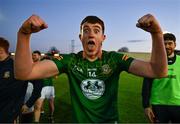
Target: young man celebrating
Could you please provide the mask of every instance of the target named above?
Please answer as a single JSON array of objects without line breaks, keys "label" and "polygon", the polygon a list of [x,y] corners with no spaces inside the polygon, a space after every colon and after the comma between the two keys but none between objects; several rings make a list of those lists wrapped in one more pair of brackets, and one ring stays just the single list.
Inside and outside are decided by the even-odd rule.
[{"label": "young man celebrating", "polygon": [[103,51],[102,48],[102,44],[106,37],[104,33],[104,22],[99,18],[95,16],[88,16],[81,21],[80,32],[79,37],[81,41],[84,49],[76,54],[75,53],[60,56],[59,59],[49,60],[45,60],[35,64],[32,63],[31,55],[29,47],[30,43],[30,37],[32,33],[38,32],[43,29],[47,28],[47,24],[38,16],[34,15],[25,21],[19,30],[18,35],[15,63],[15,69],[16,77],[24,80],[31,79],[44,78],[54,76],[61,73],[67,73],[69,79],[70,85],[71,101],[73,108],[74,122],[87,122],[91,123],[93,122],[98,123],[102,122],[106,123],[115,122],[119,121],[118,117],[117,102],[118,85],[119,75],[122,71],[126,71],[140,76],[155,77],[162,77],[166,76],[167,72],[167,62],[165,49],[163,40],[163,36],[161,28],[154,16],[147,14],[138,20],[137,27],[141,28],[151,34],[153,42],[152,55],[151,60],[147,62],[142,61],[127,57],[127,56],[119,53]]},{"label": "young man celebrating", "polygon": [[164,78],[156,79],[148,78],[144,78],[143,84],[142,93],[143,106],[145,110],[145,114],[152,123],[156,122],[161,123],[166,123],[170,122],[175,123],[180,123],[180,117],[179,119],[180,113],[180,68],[179,70],[180,62],[180,56],[178,55],[174,52],[176,45],[176,38],[174,34],[170,33],[165,33],[164,36],[164,43],[166,48],[168,63],[168,76]]}]

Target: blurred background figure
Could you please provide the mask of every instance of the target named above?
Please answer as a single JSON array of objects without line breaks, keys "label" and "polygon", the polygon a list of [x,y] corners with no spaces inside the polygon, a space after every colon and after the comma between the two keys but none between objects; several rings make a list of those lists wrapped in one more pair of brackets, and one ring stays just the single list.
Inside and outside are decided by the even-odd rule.
[{"label": "blurred background figure", "polygon": [[9,52],[9,41],[2,37],[0,37],[0,123],[12,123],[15,121],[16,121],[17,116],[21,113],[21,108],[24,102],[24,97],[26,92],[27,86],[27,82],[25,81],[16,80],[14,76],[14,62],[12,58],[10,57]]},{"label": "blurred background figure", "polygon": [[168,62],[168,76],[164,78],[144,78],[142,92],[142,98],[144,110],[146,115],[150,122],[155,123],[170,123],[168,122],[175,123],[180,123],[180,117],[179,119],[180,113],[180,68],[179,70],[180,64],[180,56],[175,52],[176,42],[176,38],[174,34],[170,33],[165,33],[163,34],[164,40],[164,42],[166,50]]},{"label": "blurred background figure", "polygon": [[33,81],[28,81],[28,85],[25,97],[24,104],[22,107],[22,114],[20,116],[20,122],[23,123],[32,123],[34,119],[34,105],[37,99],[41,96],[41,92],[43,85],[43,84],[42,80],[31,80]]},{"label": "blurred background figure", "polygon": [[[50,123],[54,123],[54,115],[53,117],[55,106],[54,108],[54,104],[55,90],[53,84],[53,77],[48,77],[50,78],[43,79],[43,87],[41,93],[41,97],[36,101],[35,108],[35,122],[40,122],[41,112],[42,111],[44,111],[43,106],[45,98],[46,99],[48,100],[49,108],[49,116],[48,118]],[[40,55],[42,54],[36,52],[35,54],[37,55],[33,55],[34,57],[33,61],[35,62],[36,60],[36,62],[40,61],[40,57],[41,59]],[[42,61],[45,59],[52,59],[52,58],[51,54],[49,57],[49,55],[45,55],[42,59]]]}]

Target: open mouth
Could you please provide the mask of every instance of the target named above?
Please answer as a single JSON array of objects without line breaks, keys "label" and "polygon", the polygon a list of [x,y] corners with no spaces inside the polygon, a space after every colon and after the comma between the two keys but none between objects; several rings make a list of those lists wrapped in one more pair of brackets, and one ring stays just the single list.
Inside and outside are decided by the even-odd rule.
[{"label": "open mouth", "polygon": [[88,40],[88,45],[95,45],[95,42],[91,40],[89,42]]},{"label": "open mouth", "polygon": [[93,40],[89,40],[87,43],[87,47],[89,51],[93,51],[95,48],[95,42]]}]

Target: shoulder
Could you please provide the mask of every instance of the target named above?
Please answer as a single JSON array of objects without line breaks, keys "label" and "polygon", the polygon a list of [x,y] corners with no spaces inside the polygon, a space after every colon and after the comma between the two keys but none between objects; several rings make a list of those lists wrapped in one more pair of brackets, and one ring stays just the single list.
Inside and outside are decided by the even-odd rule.
[{"label": "shoulder", "polygon": [[64,54],[60,54],[57,58],[61,60],[62,59],[64,59],[69,58],[67,59],[73,58],[77,58],[82,57],[82,52],[77,52],[79,53],[74,53]]},{"label": "shoulder", "polygon": [[107,58],[111,58],[117,60],[123,60],[121,61],[125,60],[125,61],[129,59],[130,57],[126,54],[114,51],[103,51],[104,56],[109,57]]},{"label": "shoulder", "polygon": [[175,61],[180,61],[180,55],[176,54],[175,59]]},{"label": "shoulder", "polygon": [[55,62],[56,65],[62,65],[60,66],[64,65],[68,65],[77,61],[78,61],[81,55],[80,53],[75,54],[77,53],[71,53],[69,54],[61,54],[57,57],[53,58],[52,61]]},{"label": "shoulder", "polygon": [[180,63],[180,55],[176,54],[176,56],[175,61],[179,63]]},{"label": "shoulder", "polygon": [[176,57],[180,58],[180,54],[176,54]]},{"label": "shoulder", "polygon": [[13,66],[14,60],[10,57],[8,57],[2,62],[6,65]]},{"label": "shoulder", "polygon": [[63,59],[70,61],[71,61],[83,58],[83,52],[81,51],[77,53],[64,54],[60,55],[60,58]]},{"label": "shoulder", "polygon": [[108,56],[122,56],[124,54],[114,51],[103,51],[105,50],[102,51],[103,55]]}]

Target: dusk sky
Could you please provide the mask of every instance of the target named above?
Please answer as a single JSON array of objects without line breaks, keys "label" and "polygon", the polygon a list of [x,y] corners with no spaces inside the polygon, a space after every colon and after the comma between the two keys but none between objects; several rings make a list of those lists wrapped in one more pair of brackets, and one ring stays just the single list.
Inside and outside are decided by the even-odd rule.
[{"label": "dusk sky", "polygon": [[38,33],[32,35],[31,40],[31,44],[32,50],[39,50],[43,52],[48,51],[50,47],[55,46],[62,53],[67,53],[71,52],[71,41],[74,40],[75,46],[75,52],[82,50],[81,43],[78,36],[80,24],[83,18],[89,15],[95,15],[99,17],[104,20],[105,26],[105,33],[107,38],[103,44],[103,49],[106,50],[116,51],[122,47],[128,47],[130,52],[150,52],[152,43],[150,34],[136,27],[137,20],[144,15],[148,13],[152,14],[157,18],[159,22],[162,27],[163,31],[171,32],[175,34],[177,39],[177,45],[176,49],[180,49],[180,0],[0,0],[0,37],[4,37],[9,40],[11,45],[10,50],[11,52],[15,51],[17,35],[17,31],[24,21],[33,14],[39,15],[48,25],[48,29],[42,31]]}]

